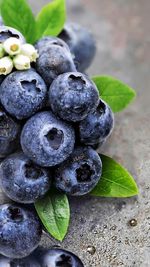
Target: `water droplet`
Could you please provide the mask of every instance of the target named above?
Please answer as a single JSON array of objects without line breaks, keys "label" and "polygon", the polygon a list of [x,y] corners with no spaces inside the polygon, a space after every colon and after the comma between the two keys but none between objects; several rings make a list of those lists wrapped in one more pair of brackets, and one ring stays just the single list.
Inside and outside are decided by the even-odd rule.
[{"label": "water droplet", "polygon": [[88,246],[87,251],[89,253],[92,255],[94,255],[96,251],[96,248],[93,246]]},{"label": "water droplet", "polygon": [[136,219],[132,219],[129,221],[129,225],[133,227],[136,226],[137,226],[137,220]]},{"label": "water droplet", "polygon": [[94,234],[98,234],[98,231],[96,230],[93,231]]},{"label": "water droplet", "polygon": [[109,229],[112,230],[116,230],[117,226],[115,225],[114,225]]},{"label": "water droplet", "polygon": [[106,229],[107,227],[107,225],[104,225],[103,228]]}]

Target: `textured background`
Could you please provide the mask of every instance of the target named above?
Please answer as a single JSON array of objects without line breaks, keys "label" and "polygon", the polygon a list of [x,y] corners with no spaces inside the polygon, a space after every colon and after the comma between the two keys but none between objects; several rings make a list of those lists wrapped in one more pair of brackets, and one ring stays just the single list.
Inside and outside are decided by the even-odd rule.
[{"label": "textured background", "polygon": [[[137,99],[126,111],[116,115],[116,126],[113,135],[103,150],[107,154],[112,156],[121,163],[128,168],[135,178],[140,188],[140,194],[138,198],[124,199],[111,199],[84,197],[84,198],[70,200],[72,213],[71,218],[71,225],[69,229],[69,233],[61,246],[70,250],[78,254],[83,260],[86,267],[109,267],[113,266],[138,267],[150,267],[150,157],[150,51],[149,18],[150,10],[150,1],[148,0],[88,0],[80,0],[78,1],[68,0],[68,20],[76,21],[88,27],[94,34],[96,38],[98,50],[97,55],[93,64],[89,71],[90,75],[97,74],[108,74],[116,76],[131,85],[137,92]],[[39,10],[42,5],[50,1],[38,0],[40,1],[29,0],[35,12]],[[60,243],[45,237],[42,242],[48,246],[55,244],[60,246]],[[134,218],[138,224],[135,226],[131,226],[129,221]]]}]

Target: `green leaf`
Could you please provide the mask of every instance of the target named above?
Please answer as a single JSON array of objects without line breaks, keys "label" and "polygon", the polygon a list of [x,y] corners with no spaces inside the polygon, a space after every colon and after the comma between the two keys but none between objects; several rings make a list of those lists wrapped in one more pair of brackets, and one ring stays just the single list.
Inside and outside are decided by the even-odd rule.
[{"label": "green leaf", "polygon": [[1,5],[3,0],[0,0],[0,15],[1,13]]},{"label": "green leaf", "polygon": [[138,188],[133,178],[126,169],[109,157],[104,155],[100,155],[101,157],[102,162],[103,166],[102,176],[99,182],[92,192],[90,193],[94,196],[111,197],[122,197],[120,198],[126,197],[130,197],[138,194]]},{"label": "green leaf", "polygon": [[50,192],[50,193],[46,195],[43,199],[39,200],[35,203],[35,207],[38,214],[43,224],[49,233],[56,239],[60,241],[62,241],[64,238],[67,232],[69,224],[70,218],[70,212],[68,199],[66,195],[58,193],[54,193]]},{"label": "green leaf", "polygon": [[54,1],[44,6],[40,12],[37,16],[37,39],[39,39],[43,36],[49,36],[47,35],[56,36],[60,33],[64,26],[64,24],[66,20],[66,7],[65,0],[54,0]]},{"label": "green leaf", "polygon": [[126,108],[129,103],[133,100],[136,95],[135,91],[127,85],[120,81],[110,76],[97,76],[92,78],[97,87],[100,93],[101,98],[110,106],[113,111],[114,112],[118,112]]},{"label": "green leaf", "polygon": [[36,31],[36,25],[34,16],[31,9],[26,0],[2,0],[1,5],[1,14],[5,25],[12,27],[18,30],[23,34],[26,39],[26,41],[30,43],[34,43],[35,39]]}]

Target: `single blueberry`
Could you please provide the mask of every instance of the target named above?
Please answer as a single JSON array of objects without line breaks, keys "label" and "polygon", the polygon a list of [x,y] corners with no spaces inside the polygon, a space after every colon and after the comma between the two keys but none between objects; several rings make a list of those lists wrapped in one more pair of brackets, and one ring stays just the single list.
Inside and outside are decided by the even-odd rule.
[{"label": "single blueberry", "polygon": [[31,162],[22,152],[18,152],[20,153],[16,153],[9,156],[1,163],[0,168],[1,185],[4,192],[9,198],[17,202],[22,203],[33,203],[38,199],[43,197],[47,192],[50,188],[52,178],[49,170],[40,167]]},{"label": "single blueberry", "polygon": [[22,131],[21,138],[21,142],[22,148],[25,154],[32,160],[36,163],[41,166],[48,167],[54,166],[64,161],[72,152],[74,148],[75,139],[75,135],[74,130],[69,124],[60,120],[51,113],[53,112],[46,111],[38,113],[29,119],[25,125]]},{"label": "single blueberry", "polygon": [[75,196],[84,195],[88,193],[95,187],[99,180],[101,176],[102,170],[102,165],[101,160],[99,156],[96,151],[89,147],[77,147],[68,159],[56,168],[55,175],[55,185],[57,189],[64,192],[69,195]]},{"label": "single blueberry", "polygon": [[90,31],[85,28],[75,23],[67,23],[64,28],[62,32],[59,34],[59,38],[60,38],[65,41],[68,45],[71,51],[71,52],[75,57],[75,59],[74,60],[77,65],[77,69],[82,72],[84,72],[91,64],[94,58],[96,51],[96,47],[95,40]]},{"label": "single blueberry", "polygon": [[18,119],[24,119],[29,117],[44,106],[47,94],[47,89],[45,83],[38,73],[32,69],[28,70],[22,71],[16,71],[7,76],[1,85],[0,95],[0,99],[3,106],[4,106],[8,113],[9,113]]},{"label": "single blueberry", "polygon": [[19,138],[20,132],[20,125],[13,119],[0,107],[0,158],[3,158],[17,149],[18,145]]},{"label": "single blueberry", "polygon": [[7,257],[14,258],[22,258],[28,256],[32,251],[36,249],[40,241],[42,232],[42,228],[40,223],[38,219],[34,213],[27,209],[19,206],[15,204],[6,204],[4,205],[0,205],[0,253],[5,256]]},{"label": "single blueberry", "polygon": [[13,37],[19,39],[21,43],[25,43],[26,42],[24,36],[17,30],[11,27],[5,26],[0,26],[0,43],[2,43],[7,39],[11,37]]},{"label": "single blueberry", "polygon": [[37,259],[31,255],[27,257],[20,259],[13,259],[0,255],[0,266],[3,267],[41,267],[41,266]]},{"label": "single blueberry", "polygon": [[84,267],[84,266],[80,259],[74,254],[66,250],[57,248],[53,248],[51,249],[44,249],[40,251],[39,251],[38,255],[40,263],[42,267]]},{"label": "single blueberry", "polygon": [[56,38],[49,37],[45,37],[39,41],[36,45],[37,50],[38,48],[39,57],[36,62],[36,68],[39,73],[45,81],[48,86],[49,86],[56,77],[60,74],[65,73],[71,71],[76,71],[76,68],[74,64],[72,56],[68,47],[63,41]]},{"label": "single blueberry", "polygon": [[111,133],[113,129],[114,123],[114,117],[113,113],[111,109],[104,101],[100,100],[99,99],[99,104],[96,110],[88,115],[84,120],[79,123],[79,133],[81,142],[87,145],[95,145],[104,143]]},{"label": "single blueberry", "polygon": [[55,113],[60,117],[65,120],[74,122],[83,120],[87,115],[97,107],[99,100],[99,96],[98,91],[94,83],[85,75],[81,73],[77,72],[69,72],[71,73],[66,73],[58,76],[53,82],[50,87],[49,92],[49,102],[52,109],[54,113]]}]

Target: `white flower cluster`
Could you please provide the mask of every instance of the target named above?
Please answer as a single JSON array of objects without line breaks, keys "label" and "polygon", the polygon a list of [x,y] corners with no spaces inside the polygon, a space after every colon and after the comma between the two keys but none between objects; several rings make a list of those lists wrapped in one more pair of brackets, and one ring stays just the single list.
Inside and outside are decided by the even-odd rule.
[{"label": "white flower cluster", "polygon": [[36,49],[35,49],[33,45],[27,43],[25,44],[21,44],[21,43],[17,38],[11,37],[12,38],[8,38],[4,43],[0,44],[0,75],[6,75],[12,72],[12,71],[14,67],[18,70],[25,70],[30,69],[31,65],[32,62],[36,62],[36,60],[38,57],[38,53]]}]

